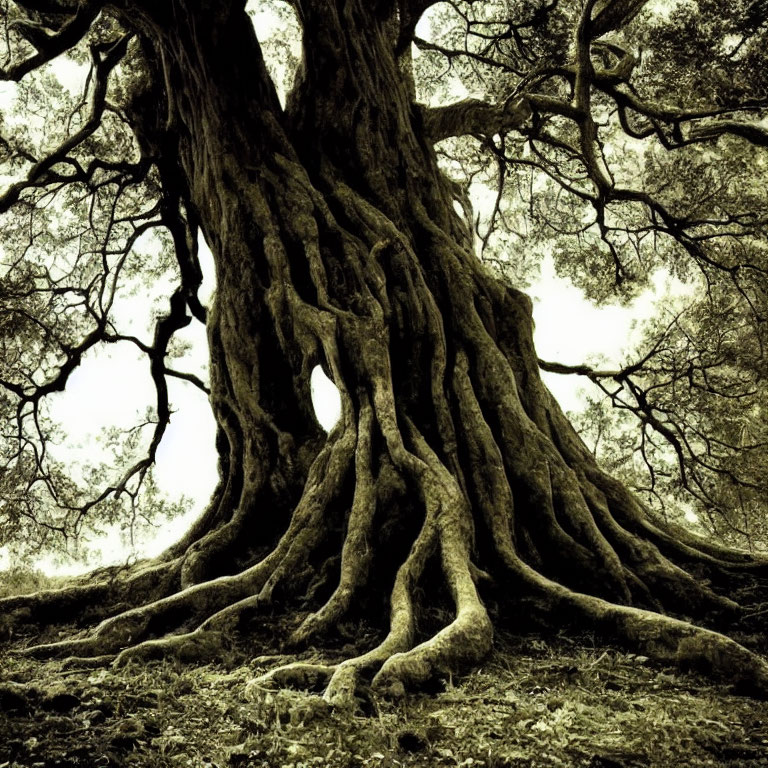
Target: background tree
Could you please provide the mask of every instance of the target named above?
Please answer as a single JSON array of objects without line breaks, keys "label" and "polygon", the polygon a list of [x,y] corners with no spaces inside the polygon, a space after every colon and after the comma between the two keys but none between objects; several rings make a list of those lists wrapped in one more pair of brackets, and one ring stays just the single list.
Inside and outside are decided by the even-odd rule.
[{"label": "background tree", "polygon": [[[170,412],[166,378],[180,375],[208,392],[217,427],[220,481],[204,514],[183,539],[152,561],[88,577],[64,589],[0,601],[19,626],[69,618],[104,619],[93,631],[63,642],[29,647],[28,653],[125,660],[176,654],[184,658],[215,656],[225,637],[270,609],[295,617],[290,643],[321,642],[351,617],[367,618],[381,633],[369,652],[337,664],[284,666],[270,673],[272,681],[323,685],[331,703],[349,704],[361,680],[390,695],[479,661],[492,645],[493,625],[586,628],[661,660],[700,665],[766,693],[768,667],[761,658],[714,629],[732,628],[743,613],[733,586],[765,578],[766,558],[727,549],[652,517],[626,485],[603,471],[542,383],[538,368],[587,375],[639,422],[644,446],[666,442],[677,456],[682,486],[704,503],[740,494],[759,507],[765,490],[751,457],[762,456],[763,437],[738,433],[739,418],[761,407],[765,294],[764,191],[756,184],[768,134],[762,122],[764,30],[758,5],[695,3],[660,10],[645,1],[449,3],[294,0],[291,7],[302,36],[302,58],[285,105],[281,103],[242,3],[206,0],[30,1],[4,4],[5,79],[19,81],[23,116],[4,125],[5,158],[14,178],[0,200],[4,217],[2,298],[4,461],[1,482],[8,530],[47,527],[70,536],[88,519],[137,513]],[[539,361],[533,347],[530,299],[478,260],[476,247],[518,273],[526,255],[550,248],[560,269],[595,297],[631,295],[660,266],[707,288],[687,326],[680,318],[657,329],[636,362],[612,372]],[[117,478],[72,478],[47,450],[54,431],[45,407],[91,349],[117,343],[133,344],[147,356],[157,405],[121,449],[130,460]],[[121,331],[112,314],[121,289],[173,270],[177,279],[149,342]],[[210,382],[171,368],[172,339],[194,319],[207,325]],[[342,418],[327,437],[312,412],[308,378],[319,363],[340,389]],[[62,55],[91,61],[85,95],[73,101],[56,88],[48,65]],[[216,295],[208,308],[201,305],[197,234],[202,231],[216,262]],[[471,213],[471,178],[495,180],[495,205],[484,221]],[[431,8],[433,33],[426,39],[417,23]],[[160,245],[160,260],[145,255],[149,232]],[[648,468],[668,454],[645,449]],[[29,129],[49,115],[43,137]],[[459,80],[471,98],[450,95]]]}]

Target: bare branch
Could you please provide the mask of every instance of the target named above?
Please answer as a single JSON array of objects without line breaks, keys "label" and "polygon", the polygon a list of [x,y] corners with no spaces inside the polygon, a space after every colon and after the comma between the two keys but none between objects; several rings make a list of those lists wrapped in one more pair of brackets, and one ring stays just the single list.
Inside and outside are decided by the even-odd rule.
[{"label": "bare branch", "polygon": [[601,0],[594,5],[590,23],[591,36],[593,39],[601,36],[611,31],[617,30],[629,23],[643,8],[649,0]]},{"label": "bare branch", "polygon": [[427,133],[436,142],[452,136],[471,135],[491,136],[522,128],[532,114],[532,109],[527,100],[523,99],[509,100],[504,104],[492,105],[478,99],[468,99],[443,107],[421,108]]},{"label": "bare branch", "polygon": [[187,372],[181,372],[165,367],[164,371],[167,376],[178,378],[191,383],[207,395],[210,395],[211,391],[200,378]]},{"label": "bare branch", "polygon": [[[86,2],[78,3],[73,17],[54,33],[49,33],[28,21],[19,20],[14,23],[13,27],[37,49],[37,53],[29,58],[0,71],[0,79],[17,81],[33,70],[52,60],[64,52],[75,46],[85,35],[104,5],[103,0],[90,0]],[[61,4],[57,3],[47,3],[28,2],[16,4],[32,10],[42,10],[36,6],[53,6],[57,8],[56,13],[60,13]]]}]

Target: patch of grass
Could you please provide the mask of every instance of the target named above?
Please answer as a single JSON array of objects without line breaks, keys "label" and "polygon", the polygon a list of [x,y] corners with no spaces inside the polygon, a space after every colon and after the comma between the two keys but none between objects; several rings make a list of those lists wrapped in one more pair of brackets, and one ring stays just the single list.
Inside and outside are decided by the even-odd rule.
[{"label": "patch of grass", "polygon": [[0,657],[0,765],[108,768],[115,766],[214,768],[410,768],[438,766],[485,768],[705,768],[760,768],[768,765],[768,703],[739,697],[696,676],[673,673],[639,656],[593,647],[587,638],[577,643],[529,638],[501,640],[485,666],[460,680],[446,681],[436,694],[410,696],[396,703],[368,697],[356,714],[332,711],[316,693],[265,689],[251,702],[243,697],[244,684],[266,668],[234,653],[221,665],[189,666],[167,661],[115,669],[77,670],[60,661],[38,662],[6,654]]},{"label": "patch of grass", "polygon": [[46,589],[52,589],[60,586],[66,581],[66,577],[55,577],[49,576],[39,570],[22,566],[17,566],[0,572],[0,598],[27,594]]}]

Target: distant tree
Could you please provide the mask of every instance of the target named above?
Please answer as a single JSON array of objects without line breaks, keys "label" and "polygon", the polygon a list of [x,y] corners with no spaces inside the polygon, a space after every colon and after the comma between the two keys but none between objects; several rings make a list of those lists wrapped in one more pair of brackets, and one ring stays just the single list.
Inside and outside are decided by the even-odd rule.
[{"label": "distant tree", "polygon": [[[363,679],[390,696],[480,661],[491,647],[494,625],[515,631],[528,627],[587,629],[659,660],[696,665],[768,693],[768,664],[720,632],[742,616],[733,585],[766,578],[768,559],[726,548],[654,517],[627,485],[603,470],[542,383],[539,370],[586,376],[639,425],[639,455],[650,477],[648,493],[673,490],[657,480],[675,461],[677,489],[706,506],[764,508],[766,287],[766,24],[761,2],[565,1],[295,0],[275,13],[301,31],[302,57],[283,107],[243,3],[220,0],[28,0],[3,3],[4,79],[19,82],[15,113],[4,119],[2,142],[9,183],[2,197],[1,371],[3,428],[2,511],[5,532],[76,534],[86,522],[139,514],[152,504],[151,466],[171,414],[166,379],[180,376],[207,391],[218,428],[219,483],[206,510],[184,538],[158,558],[82,579],[65,588],[0,601],[19,626],[82,617],[104,620],[87,636],[29,649],[33,654],[128,659],[207,656],[266,610],[296,615],[291,644],[321,643],[350,618],[367,619],[382,631],[371,651],[335,665],[289,665],[271,674],[280,683],[321,683],[333,704],[348,704]],[[661,268],[701,288],[690,308],[652,326],[637,359],[611,371],[538,360],[532,339],[531,301],[518,289],[544,252],[592,298],[631,297]],[[120,342],[145,353],[157,392],[156,408],[119,449],[127,457],[146,450],[115,477],[72,478],[48,448],[55,431],[46,407],[91,350]],[[112,311],[120,291],[170,275],[177,279],[149,342],[121,332]],[[194,320],[207,325],[210,382],[171,368],[174,334]],[[312,411],[309,380],[320,364],[341,391],[342,418],[327,437]],[[85,95],[73,100],[60,86],[49,64],[63,57],[91,64]],[[216,295],[207,308],[199,300],[198,232],[202,233],[216,261]],[[470,196],[493,188],[490,209],[473,214]],[[429,10],[432,33],[417,24]]]}]

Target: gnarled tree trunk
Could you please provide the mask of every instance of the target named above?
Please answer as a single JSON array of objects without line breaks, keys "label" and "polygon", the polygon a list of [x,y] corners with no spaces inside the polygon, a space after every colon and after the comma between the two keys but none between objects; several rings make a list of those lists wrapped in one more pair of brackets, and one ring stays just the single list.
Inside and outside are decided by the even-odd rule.
[{"label": "gnarled tree trunk", "polygon": [[[698,583],[681,565],[703,564],[717,572],[763,567],[754,560],[652,525],[626,488],[602,472],[540,380],[532,338],[531,302],[488,272],[474,254],[470,227],[454,210],[454,189],[437,167],[433,138],[446,133],[414,100],[407,60],[400,61],[390,2],[301,2],[305,61],[286,110],[280,107],[249,21],[240,6],[189,0],[172,4],[125,2],[125,23],[139,31],[148,68],[157,75],[152,98],[133,101],[143,143],[159,155],[164,178],[199,223],[214,255],[218,288],[207,318],[211,356],[211,403],[219,429],[220,483],[204,516],[180,544],[109,589],[98,582],[63,593],[6,601],[6,608],[45,611],[104,598],[134,601],[135,607],[106,619],[86,638],[33,649],[34,653],[139,658],[177,652],[186,658],[207,652],[262,606],[305,599],[309,610],[290,639],[301,644],[328,634],[356,605],[387,602],[390,622],[381,643],[364,655],[325,668],[294,665],[271,673],[278,682],[322,680],[332,703],[349,702],[361,675],[389,694],[481,660],[491,647],[494,622],[513,629],[533,618],[546,624],[590,627],[654,658],[701,665],[749,680],[768,692],[768,666],[727,637],[684,620],[736,615],[739,606]],[[342,417],[327,439],[313,415],[309,387],[310,371],[320,363],[341,391]],[[420,591],[451,610],[427,637],[417,632]],[[155,114],[158,93],[168,103],[167,114]],[[484,595],[498,602],[491,616]]]}]

